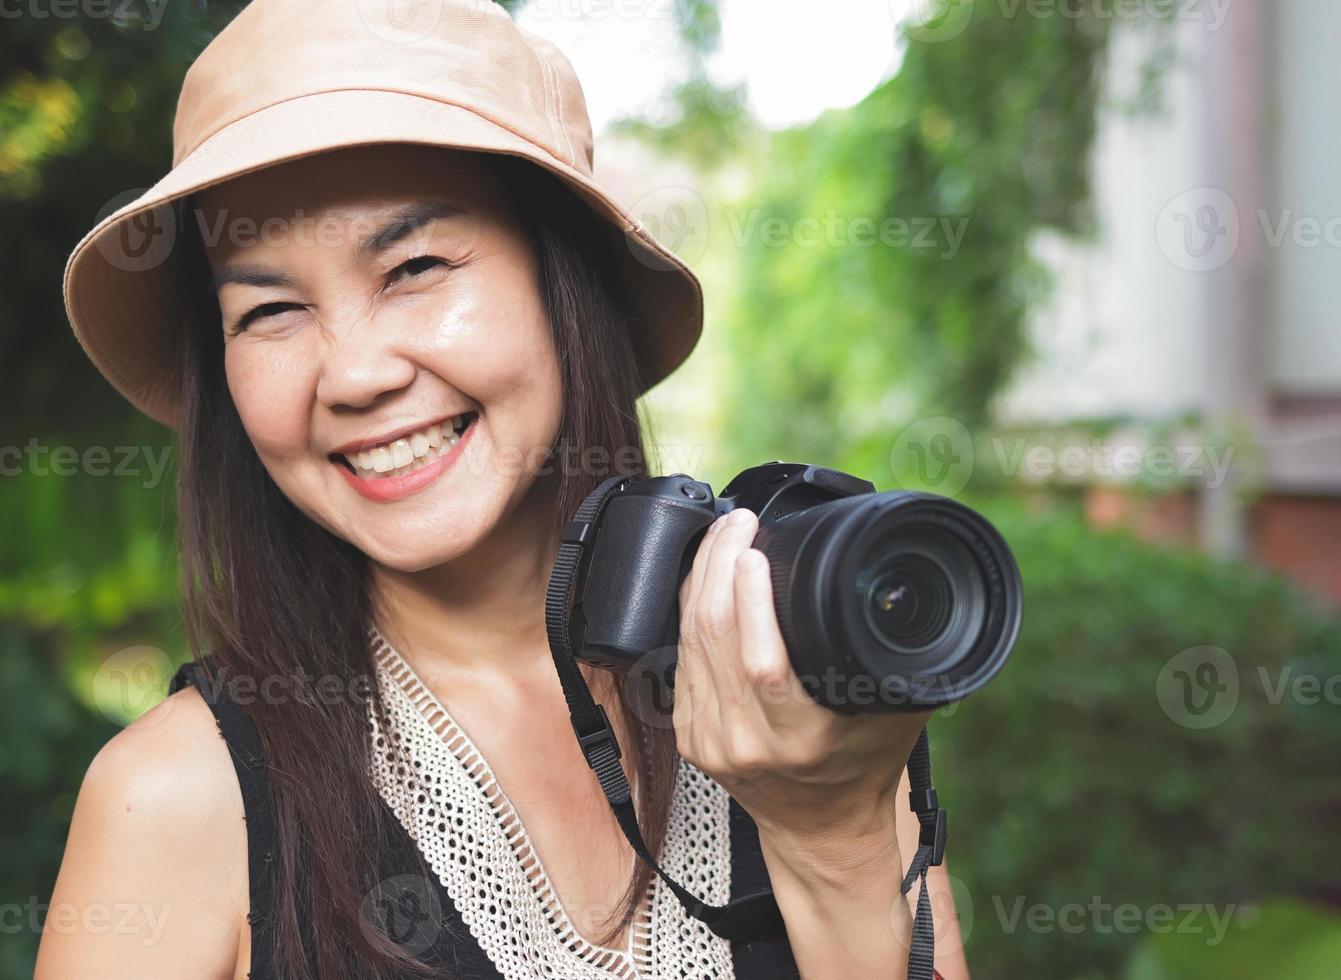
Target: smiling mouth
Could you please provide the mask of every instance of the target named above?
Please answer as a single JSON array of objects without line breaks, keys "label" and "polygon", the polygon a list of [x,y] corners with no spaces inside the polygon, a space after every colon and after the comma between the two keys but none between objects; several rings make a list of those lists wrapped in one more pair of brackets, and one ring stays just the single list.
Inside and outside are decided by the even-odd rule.
[{"label": "smiling mouth", "polygon": [[402,477],[434,462],[451,451],[478,417],[478,413],[472,411],[448,419],[382,445],[352,453],[332,453],[329,458],[362,479],[386,479]]}]

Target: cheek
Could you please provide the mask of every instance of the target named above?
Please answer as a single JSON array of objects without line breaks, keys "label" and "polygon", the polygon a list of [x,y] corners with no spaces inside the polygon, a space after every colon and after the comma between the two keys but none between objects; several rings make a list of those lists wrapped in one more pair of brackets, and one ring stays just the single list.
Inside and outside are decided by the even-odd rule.
[{"label": "cheek", "polygon": [[280,345],[253,345],[235,342],[225,349],[225,368],[229,390],[244,427],[262,459],[269,465],[274,460],[304,455],[308,449],[310,397],[313,383],[309,364],[296,351],[280,349]]},{"label": "cheek", "polygon": [[443,307],[428,331],[420,336],[422,359],[440,376],[480,402],[496,435],[510,443],[550,444],[556,435],[561,405],[561,372],[548,318],[536,286],[524,276],[510,276],[506,280],[490,278],[478,289],[464,290]]}]

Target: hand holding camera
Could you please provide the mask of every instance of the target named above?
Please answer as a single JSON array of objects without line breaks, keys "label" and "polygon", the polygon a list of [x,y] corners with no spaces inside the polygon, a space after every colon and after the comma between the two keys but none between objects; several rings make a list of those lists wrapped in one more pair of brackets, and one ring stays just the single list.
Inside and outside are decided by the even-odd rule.
[{"label": "hand holding camera", "polygon": [[[792,667],[775,612],[769,562],[764,553],[750,546],[760,525],[754,512],[741,506],[714,521],[699,541],[690,572],[680,586],[680,622],[673,717],[680,754],[729,790],[766,833],[793,835],[821,831],[836,837],[861,838],[870,826],[889,825],[890,801],[913,745],[931,711],[844,715],[821,706],[808,695]],[[841,834],[850,824],[853,834]]]},{"label": "hand holding camera", "polygon": [[[720,494],[683,473],[638,480],[610,477],[589,494],[564,529],[546,597],[546,628],[578,742],[629,842],[686,908],[722,938],[751,940],[783,933],[785,917],[776,891],[764,891],[712,907],[667,876],[641,836],[618,744],[603,706],[595,703],[577,667],[578,660],[677,688],[671,713],[680,754],[725,786],[757,823],[770,866],[802,860],[777,882],[790,908],[813,901],[817,882],[842,890],[845,877],[898,852],[887,810],[906,765],[918,841],[898,894],[921,882],[915,920],[908,923],[909,977],[931,978],[934,948],[926,874],[944,858],[947,822],[933,785],[925,720],[934,709],[978,690],[1003,667],[1020,629],[1021,591],[1018,569],[1001,535],[980,514],[950,499],[926,493],[877,493],[868,481],[821,467],[777,461],[742,471]],[[869,854],[855,853],[845,842],[863,842]]]},{"label": "hand holding camera", "polygon": [[635,668],[674,681],[680,628],[677,590],[689,575],[703,537],[716,518],[741,508],[754,512],[759,524],[749,544],[766,556],[775,614],[793,670],[811,699],[840,714],[920,712],[961,699],[984,685],[1004,666],[1019,631],[1022,603],[1018,568],[1003,538],[985,518],[961,503],[933,494],[899,491],[876,493],[870,482],[823,467],[777,461],[744,470],[716,496],[709,486],[682,473],[627,482],[606,498],[592,521],[568,623],[576,656],[597,666]]}]

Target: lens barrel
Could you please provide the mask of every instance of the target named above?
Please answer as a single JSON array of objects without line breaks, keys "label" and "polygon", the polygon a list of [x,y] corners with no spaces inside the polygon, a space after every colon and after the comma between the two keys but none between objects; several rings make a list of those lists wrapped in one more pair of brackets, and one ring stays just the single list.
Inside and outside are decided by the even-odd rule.
[{"label": "lens barrel", "polygon": [[922,710],[957,701],[984,685],[1002,668],[1018,635],[1023,608],[1019,570],[1002,536],[983,516],[959,502],[933,494],[895,491],[851,496],[812,506],[763,523],[753,544],[769,557],[779,623],[796,673],[812,697],[835,710],[852,713]]}]

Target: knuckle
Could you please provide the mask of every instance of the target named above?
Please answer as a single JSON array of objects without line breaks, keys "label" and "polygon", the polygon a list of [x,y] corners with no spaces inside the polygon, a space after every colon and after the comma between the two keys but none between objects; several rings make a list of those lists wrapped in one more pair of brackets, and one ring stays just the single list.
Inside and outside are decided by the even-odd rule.
[{"label": "knuckle", "polygon": [[723,763],[720,753],[716,752],[709,746],[695,746],[692,752],[680,752],[681,756],[692,766],[702,772],[711,775],[720,774],[729,771]]},{"label": "knuckle", "polygon": [[795,740],[787,749],[787,769],[803,777],[818,775],[827,767],[828,757],[822,746],[815,741],[805,740]]},{"label": "knuckle", "polygon": [[744,667],[747,679],[753,686],[763,689],[771,690],[786,682],[786,676],[783,669],[769,661],[754,661],[747,661]]},{"label": "knuckle", "polygon": [[704,638],[712,642],[721,642],[731,639],[734,634],[736,626],[734,611],[731,606],[721,602],[712,604],[700,611],[697,626]]},{"label": "knuckle", "polygon": [[734,773],[747,776],[760,774],[769,768],[771,754],[763,739],[751,730],[738,729],[730,734],[726,740],[724,752],[729,770]]}]

